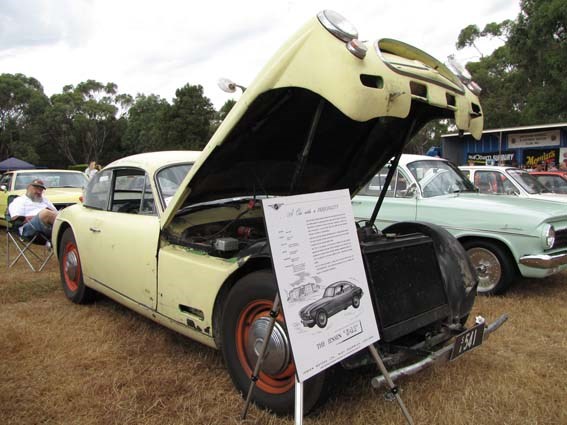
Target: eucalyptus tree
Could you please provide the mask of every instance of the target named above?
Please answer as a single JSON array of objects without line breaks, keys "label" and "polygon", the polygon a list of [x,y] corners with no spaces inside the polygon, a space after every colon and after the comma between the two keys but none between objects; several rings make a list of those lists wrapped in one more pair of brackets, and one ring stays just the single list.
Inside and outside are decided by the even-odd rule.
[{"label": "eucalyptus tree", "polygon": [[28,77],[22,74],[0,74],[0,159],[5,159],[11,155],[36,164],[40,159],[36,149],[42,140],[42,118],[45,111],[49,106],[49,102],[39,81],[32,77]]}]

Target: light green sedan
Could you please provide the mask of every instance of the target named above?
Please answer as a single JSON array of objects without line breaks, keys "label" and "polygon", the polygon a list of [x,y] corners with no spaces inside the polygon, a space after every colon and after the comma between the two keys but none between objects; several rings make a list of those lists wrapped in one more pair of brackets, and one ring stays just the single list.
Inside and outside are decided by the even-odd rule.
[{"label": "light green sedan", "polygon": [[[567,268],[567,212],[564,203],[515,197],[497,197],[480,193],[461,173],[453,164],[440,158],[412,155],[402,155],[397,168],[394,172],[376,221],[379,228],[383,228],[393,223],[403,221],[423,221],[441,225],[456,237],[466,249],[479,277],[478,291],[485,294],[496,294],[504,292],[517,277],[544,278]],[[365,219],[371,217],[378,196],[385,183],[390,166],[386,165],[352,200],[355,217]]]}]

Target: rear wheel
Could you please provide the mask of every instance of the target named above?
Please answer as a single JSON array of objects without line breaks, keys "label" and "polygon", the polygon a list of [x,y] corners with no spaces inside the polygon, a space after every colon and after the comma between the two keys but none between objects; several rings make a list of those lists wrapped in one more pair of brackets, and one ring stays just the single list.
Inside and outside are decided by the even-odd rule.
[{"label": "rear wheel", "polygon": [[61,239],[59,250],[59,260],[61,283],[66,297],[73,302],[79,304],[85,304],[93,301],[95,297],[95,291],[84,285],[82,271],[81,262],[77,246],[72,229],[69,228],[65,230]]},{"label": "rear wheel", "polygon": [[[230,291],[226,301],[222,319],[222,352],[231,377],[236,387],[244,396],[247,394],[257,359],[269,325],[270,313],[276,293],[275,279],[272,271],[265,270],[254,272],[241,278]],[[278,414],[289,414],[293,412],[294,404],[295,367],[283,316],[280,310],[276,318],[276,322],[269,341],[267,352],[253,394],[253,402]],[[304,382],[304,412],[307,413],[326,397],[326,389],[331,386],[325,384],[331,372],[325,371]]]},{"label": "rear wheel", "polygon": [[360,305],[360,296],[356,295],[352,297],[352,305],[354,308],[358,308]]},{"label": "rear wheel", "polygon": [[510,286],[515,274],[515,268],[507,252],[500,246],[492,241],[476,240],[469,240],[462,243],[477,273],[479,280],[477,291],[481,294],[486,295],[494,295],[503,293]]}]

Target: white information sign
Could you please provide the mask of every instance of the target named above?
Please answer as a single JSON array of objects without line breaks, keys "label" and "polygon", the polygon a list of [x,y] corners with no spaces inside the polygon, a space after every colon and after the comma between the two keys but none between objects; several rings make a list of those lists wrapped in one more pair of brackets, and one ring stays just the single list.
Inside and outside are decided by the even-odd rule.
[{"label": "white information sign", "polygon": [[367,283],[348,190],[335,191],[267,199],[262,202],[281,302],[286,321],[299,381],[303,381],[378,340],[379,334]]}]

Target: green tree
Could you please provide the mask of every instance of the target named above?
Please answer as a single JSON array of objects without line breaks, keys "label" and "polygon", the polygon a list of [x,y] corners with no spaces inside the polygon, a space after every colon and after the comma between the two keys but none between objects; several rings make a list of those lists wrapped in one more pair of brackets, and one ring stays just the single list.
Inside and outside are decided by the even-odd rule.
[{"label": "green tree", "polygon": [[52,107],[48,117],[49,127],[49,134],[57,149],[67,160],[73,163],[91,161],[89,160],[101,161],[109,144],[119,144],[120,132],[116,132],[117,121],[121,114],[125,114],[133,99],[128,95],[118,94],[116,84],[112,83],[103,84],[93,80],[88,80],[80,83],[76,86],[70,85],[65,86],[61,94],[56,94],[51,97]]},{"label": "green tree", "polygon": [[1,74],[0,79],[0,159],[4,159],[10,156],[15,156],[21,159],[37,164],[41,160],[36,150],[42,139],[42,118],[44,113],[49,106],[49,102],[39,81],[32,77],[28,77],[22,74]]},{"label": "green tree", "polygon": [[522,111],[523,118],[532,124],[562,121],[567,120],[567,80],[564,73],[567,68],[567,3],[563,0],[522,0],[521,5],[521,11],[515,24],[512,29],[508,43],[511,53],[512,62],[523,72],[523,83],[529,87],[525,97],[524,107]]},{"label": "green tree", "polygon": [[442,134],[446,134],[452,131],[455,131],[456,127],[447,119],[428,122],[412,139],[410,143],[404,148],[404,153],[424,155],[431,147],[440,146],[441,136]]},{"label": "green tree", "polygon": [[162,150],[167,149],[167,121],[171,106],[167,101],[154,94],[148,96],[139,94],[130,108],[128,114],[128,125],[122,142],[125,152],[129,154]]},{"label": "green tree", "polygon": [[174,149],[201,150],[206,144],[209,138],[211,126],[215,117],[215,111],[211,102],[208,98],[204,96],[202,86],[187,84],[176,91],[176,96],[170,109],[167,122],[168,127],[167,134],[167,148]]},{"label": "green tree", "polygon": [[567,65],[567,6],[564,0],[522,0],[520,4],[521,10],[517,19],[487,24],[483,31],[476,31],[469,26],[462,30],[457,41],[457,48],[472,46],[480,37],[498,37],[506,43],[488,56],[482,56],[478,62],[469,62],[467,66],[473,77],[483,89],[481,97],[485,118],[485,127],[490,128],[519,125],[549,123],[567,120],[567,81],[564,76]]}]

